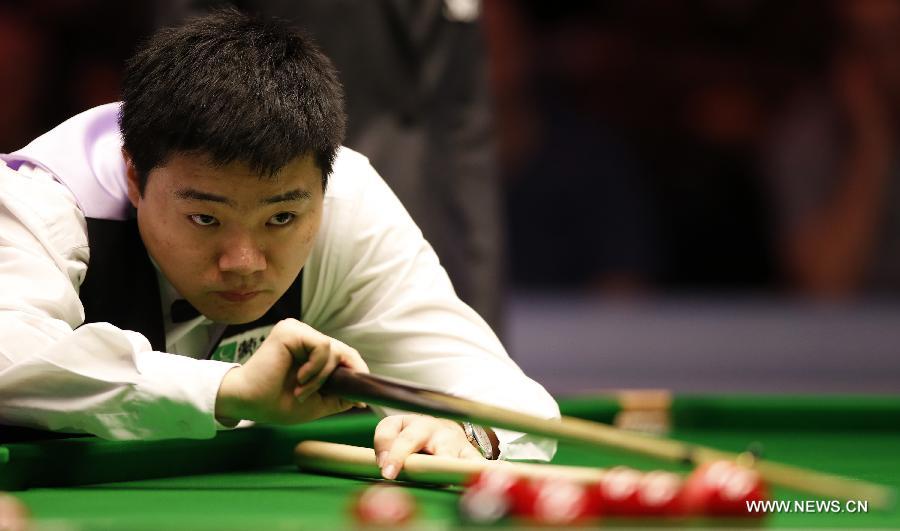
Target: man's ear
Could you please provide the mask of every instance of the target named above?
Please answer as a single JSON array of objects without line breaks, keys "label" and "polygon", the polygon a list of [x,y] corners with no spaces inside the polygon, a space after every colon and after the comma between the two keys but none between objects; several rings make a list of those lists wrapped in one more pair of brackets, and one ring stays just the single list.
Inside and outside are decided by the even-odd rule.
[{"label": "man's ear", "polygon": [[132,205],[137,208],[141,197],[140,180],[132,159],[129,153],[122,147],[122,153],[125,163],[127,182],[127,190],[129,199]]}]

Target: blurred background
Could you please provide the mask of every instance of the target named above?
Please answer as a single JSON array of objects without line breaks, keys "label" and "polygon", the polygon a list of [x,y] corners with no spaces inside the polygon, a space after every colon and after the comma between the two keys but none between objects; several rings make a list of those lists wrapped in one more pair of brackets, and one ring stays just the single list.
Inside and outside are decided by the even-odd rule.
[{"label": "blurred background", "polygon": [[[522,367],[557,394],[623,387],[662,387],[680,391],[767,391],[900,392],[900,50],[900,0],[629,0],[548,2],[537,0],[278,0],[231,2],[242,9],[286,18],[310,32],[335,61],[347,90],[348,145],[368,155],[433,243],[461,295],[495,326]],[[9,1],[0,4],[0,152],[13,151],[66,118],[95,105],[118,99],[121,68],[139,42],[157,28],[226,2],[73,0]]]}]

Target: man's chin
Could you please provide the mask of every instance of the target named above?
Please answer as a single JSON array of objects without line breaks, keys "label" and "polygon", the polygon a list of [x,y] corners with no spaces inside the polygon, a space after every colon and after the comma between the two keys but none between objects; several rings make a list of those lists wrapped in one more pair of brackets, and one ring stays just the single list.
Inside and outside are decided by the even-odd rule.
[{"label": "man's chin", "polygon": [[262,314],[261,315],[252,317],[239,317],[217,318],[212,320],[217,323],[229,325],[240,325],[252,322],[260,318]]},{"label": "man's chin", "polygon": [[217,323],[231,325],[239,325],[252,322],[262,317],[269,308],[262,308],[264,309],[238,311],[240,310],[224,311],[212,311],[204,315],[211,320]]}]

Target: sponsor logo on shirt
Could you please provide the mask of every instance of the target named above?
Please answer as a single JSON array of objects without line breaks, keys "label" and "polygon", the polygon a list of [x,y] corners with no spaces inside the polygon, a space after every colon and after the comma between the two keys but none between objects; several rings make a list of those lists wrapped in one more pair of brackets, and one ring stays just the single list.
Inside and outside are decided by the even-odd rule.
[{"label": "sponsor logo on shirt", "polygon": [[211,359],[226,362],[243,364],[259,347],[270,333],[274,325],[268,325],[257,328],[232,336],[222,339],[215,351],[211,354]]}]

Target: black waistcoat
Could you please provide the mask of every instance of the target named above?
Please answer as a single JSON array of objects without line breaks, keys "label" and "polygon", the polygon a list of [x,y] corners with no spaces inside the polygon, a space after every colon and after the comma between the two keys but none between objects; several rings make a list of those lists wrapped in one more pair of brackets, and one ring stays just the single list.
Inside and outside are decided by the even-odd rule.
[{"label": "black waistcoat", "polygon": [[[136,220],[119,221],[87,218],[90,261],[87,274],[80,290],[80,298],[86,313],[85,323],[108,322],[119,328],[139,332],[149,340],[154,350],[165,352],[166,344],[159,288],[155,268],[150,260],[139,233]],[[230,325],[225,328],[217,345],[236,335],[292,317],[299,320],[301,316],[302,271],[284,295],[258,320],[240,325]]]}]

